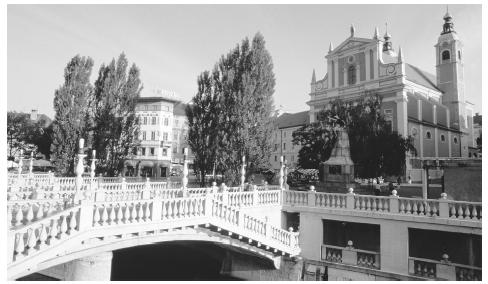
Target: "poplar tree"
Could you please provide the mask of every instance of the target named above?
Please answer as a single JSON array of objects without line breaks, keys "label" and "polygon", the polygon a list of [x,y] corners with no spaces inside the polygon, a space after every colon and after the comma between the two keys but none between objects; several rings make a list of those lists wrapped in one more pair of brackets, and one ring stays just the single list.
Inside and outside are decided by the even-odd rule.
[{"label": "poplar tree", "polygon": [[142,89],[140,78],[140,71],[134,63],[128,70],[128,62],[124,53],[122,53],[117,60],[113,59],[110,64],[106,66],[103,63],[100,68],[94,89],[94,100],[95,100],[93,112],[94,119],[93,138],[93,147],[97,152],[97,157],[99,161],[97,169],[99,173],[103,173],[113,177],[120,174],[124,166],[124,161],[134,150],[138,143],[138,120],[135,112],[137,100]]},{"label": "poplar tree", "polygon": [[92,103],[92,87],[89,81],[93,65],[93,60],[89,57],[83,57],[76,55],[68,63],[64,71],[64,83],[55,92],[54,104],[55,118],[53,122],[53,126],[51,150],[52,154],[51,159],[57,170],[60,174],[68,176],[74,174],[75,157],[78,150],[78,142],[80,138],[86,138],[90,125],[90,110]]}]

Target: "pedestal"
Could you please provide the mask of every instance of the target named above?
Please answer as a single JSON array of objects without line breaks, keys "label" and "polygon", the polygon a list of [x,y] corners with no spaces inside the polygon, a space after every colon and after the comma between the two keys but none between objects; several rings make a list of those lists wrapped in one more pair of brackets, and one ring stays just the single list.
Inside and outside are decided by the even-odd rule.
[{"label": "pedestal", "polygon": [[66,276],[65,280],[70,281],[110,281],[111,273],[112,259],[113,255],[112,252],[105,252],[83,258],[74,260],[66,264]]}]

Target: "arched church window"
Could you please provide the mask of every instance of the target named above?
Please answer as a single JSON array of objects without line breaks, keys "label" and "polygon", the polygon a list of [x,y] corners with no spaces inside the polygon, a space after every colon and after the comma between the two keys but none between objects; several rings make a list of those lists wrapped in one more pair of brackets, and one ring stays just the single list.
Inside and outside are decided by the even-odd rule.
[{"label": "arched church window", "polygon": [[461,60],[461,51],[458,51],[458,59]]},{"label": "arched church window", "polygon": [[442,52],[442,60],[449,60],[450,58],[450,52],[447,50],[446,50]]},{"label": "arched church window", "polygon": [[355,84],[356,82],[356,67],[353,65],[352,65],[348,67],[348,84],[351,85]]}]

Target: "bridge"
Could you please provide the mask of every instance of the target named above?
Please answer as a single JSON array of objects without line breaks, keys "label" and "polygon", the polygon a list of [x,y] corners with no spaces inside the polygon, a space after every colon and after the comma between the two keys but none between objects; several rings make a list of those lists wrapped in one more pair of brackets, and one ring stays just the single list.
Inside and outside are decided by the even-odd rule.
[{"label": "bridge", "polygon": [[[325,273],[324,266],[330,271],[345,271],[373,275],[378,279],[400,279],[404,280],[437,279],[446,280],[481,279],[481,267],[449,261],[444,255],[438,259],[426,259],[408,255],[409,235],[411,229],[428,229],[481,236],[481,203],[448,200],[444,194],[438,199],[407,198],[399,197],[395,191],[388,197],[355,194],[352,188],[345,194],[315,192],[312,187],[308,192],[285,190],[282,170],[278,186],[254,186],[251,191],[244,191],[244,187],[227,187],[224,183],[219,187],[214,183],[210,188],[188,188],[187,169],[185,165],[183,183],[175,183],[135,179],[94,177],[93,163],[90,177],[83,177],[83,168],[79,165],[76,178],[55,177],[51,174],[11,174],[8,179],[8,279],[12,280],[62,264],[73,263],[68,280],[110,280],[110,266],[96,270],[92,265],[89,270],[79,262],[84,259],[92,263],[110,261],[111,257],[103,254],[120,249],[177,240],[212,242],[236,248],[272,262],[277,270],[283,267],[282,259],[304,259],[305,276],[319,277]],[[321,232],[335,221],[380,225],[381,246],[379,250],[359,249],[351,240],[344,246],[328,244]],[[287,229],[291,214],[299,214],[299,233]]]}]

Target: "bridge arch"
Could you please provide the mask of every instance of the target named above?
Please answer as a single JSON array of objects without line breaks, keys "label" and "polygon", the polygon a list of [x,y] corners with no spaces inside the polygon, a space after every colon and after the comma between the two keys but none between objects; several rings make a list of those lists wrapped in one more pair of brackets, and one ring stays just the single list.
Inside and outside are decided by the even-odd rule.
[{"label": "bridge arch", "polygon": [[[33,258],[20,269],[14,269],[9,276],[10,280],[15,279],[75,260],[106,252],[110,252],[127,248],[171,242],[187,241],[218,244],[266,260],[277,269],[280,267],[281,258],[269,251],[255,247],[231,236],[218,233],[207,228],[194,226],[168,230],[162,233],[155,234],[131,233],[123,237],[119,238],[112,236],[105,237],[91,236],[86,236],[82,238],[77,238],[77,242],[67,241],[71,243],[65,245],[70,248],[60,247],[54,247],[50,250],[38,256],[42,260]],[[24,268],[27,264],[27,269]]]}]

